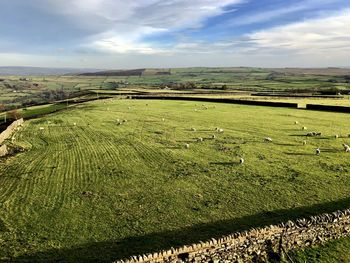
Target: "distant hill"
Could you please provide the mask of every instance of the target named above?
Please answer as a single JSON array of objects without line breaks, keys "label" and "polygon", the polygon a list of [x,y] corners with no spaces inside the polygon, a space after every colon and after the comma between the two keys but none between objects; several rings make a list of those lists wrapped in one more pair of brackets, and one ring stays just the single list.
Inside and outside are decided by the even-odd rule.
[{"label": "distant hill", "polygon": [[83,69],[73,68],[57,68],[35,67],[18,67],[16,66],[12,67],[12,66],[8,67],[4,66],[5,67],[0,67],[0,75],[22,75],[20,76],[27,75],[55,75],[76,74],[100,71],[98,70],[100,69],[87,69],[81,68]]},{"label": "distant hill", "polygon": [[154,75],[171,75],[170,69],[132,69],[130,70],[112,70],[93,72],[86,72],[78,75],[85,76],[135,76]]},{"label": "distant hill", "polygon": [[142,75],[145,70],[146,69],[133,69],[131,70],[112,70],[93,72],[86,72],[78,75],[85,76],[142,76]]}]

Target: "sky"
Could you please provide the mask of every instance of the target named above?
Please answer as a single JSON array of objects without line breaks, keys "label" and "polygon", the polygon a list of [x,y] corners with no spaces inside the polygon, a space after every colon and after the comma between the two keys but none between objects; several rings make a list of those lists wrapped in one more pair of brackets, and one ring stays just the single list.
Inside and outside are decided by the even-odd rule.
[{"label": "sky", "polygon": [[66,67],[111,69],[155,67],[167,68],[172,67],[212,66],[293,67],[350,67],[350,0],[127,0],[0,0],[0,66],[11,66]]}]

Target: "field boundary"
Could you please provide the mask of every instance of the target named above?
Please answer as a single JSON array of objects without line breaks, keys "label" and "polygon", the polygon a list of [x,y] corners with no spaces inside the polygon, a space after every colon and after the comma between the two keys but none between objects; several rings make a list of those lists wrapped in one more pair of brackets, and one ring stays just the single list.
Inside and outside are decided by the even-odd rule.
[{"label": "field boundary", "polygon": [[294,108],[298,108],[298,103],[276,102],[267,101],[247,100],[243,100],[224,98],[207,98],[193,97],[171,96],[141,96],[135,95],[137,96],[128,96],[132,99],[137,99],[152,100],[152,99],[159,100],[174,100],[191,101],[212,102],[218,103],[239,104],[245,105],[262,106],[277,107]]},{"label": "field boundary", "polygon": [[306,104],[306,109],[309,110],[327,111],[333,112],[350,113],[350,107],[346,106],[339,106],[329,105],[311,104]]},{"label": "field boundary", "polygon": [[259,259],[265,260],[272,256],[279,257],[283,254],[288,256],[287,252],[293,250],[312,246],[322,244],[329,241],[350,235],[350,209],[346,209],[328,214],[323,214],[305,219],[305,218],[276,225],[272,225],[247,231],[234,233],[217,239],[213,238],[207,241],[162,251],[141,255],[133,256],[129,259],[115,261],[119,263],[144,262],[224,262],[250,262]]},{"label": "field boundary", "polygon": [[9,154],[9,150],[6,144],[3,144],[4,141],[12,136],[15,131],[19,128],[20,125],[21,127],[24,121],[23,118],[22,118],[13,122],[8,126],[6,130],[3,131],[0,135],[0,158]]},{"label": "field boundary", "polygon": [[22,125],[24,121],[23,118],[22,118],[13,122],[8,126],[6,130],[3,131],[0,135],[0,145],[14,133],[17,128],[17,127]]}]

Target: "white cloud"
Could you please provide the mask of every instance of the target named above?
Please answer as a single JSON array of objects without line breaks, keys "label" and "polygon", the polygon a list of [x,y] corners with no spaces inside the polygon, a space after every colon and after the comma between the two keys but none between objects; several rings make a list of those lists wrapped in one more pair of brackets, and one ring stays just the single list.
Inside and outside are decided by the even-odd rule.
[{"label": "white cloud", "polygon": [[249,42],[260,50],[264,49],[279,50],[285,50],[303,53],[311,53],[315,54],[320,52],[337,53],[350,49],[350,10],[346,10],[338,14],[324,18],[313,19],[265,30],[259,31],[248,35]]},{"label": "white cloud", "polygon": [[132,52],[149,54],[150,53],[165,53],[162,49],[153,47],[153,45],[143,42],[143,38],[157,32],[164,32],[187,28],[198,28],[205,19],[225,13],[225,7],[244,1],[244,0],[167,0],[140,0],[136,1],[114,0],[34,0],[38,6],[41,2],[46,11],[57,13],[64,16],[77,25],[87,28],[97,28],[99,33],[89,37],[83,47],[87,47],[101,51],[120,53],[125,53]]}]

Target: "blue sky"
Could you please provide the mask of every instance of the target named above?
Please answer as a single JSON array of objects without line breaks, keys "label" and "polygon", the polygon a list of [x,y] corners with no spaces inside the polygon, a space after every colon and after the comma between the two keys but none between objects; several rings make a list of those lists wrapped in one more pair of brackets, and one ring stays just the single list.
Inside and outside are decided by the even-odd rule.
[{"label": "blue sky", "polygon": [[0,0],[1,5],[0,12],[0,65],[5,66],[13,65],[30,66],[69,67],[112,68],[219,66],[302,67],[350,66],[350,0],[181,0],[25,0]]}]

